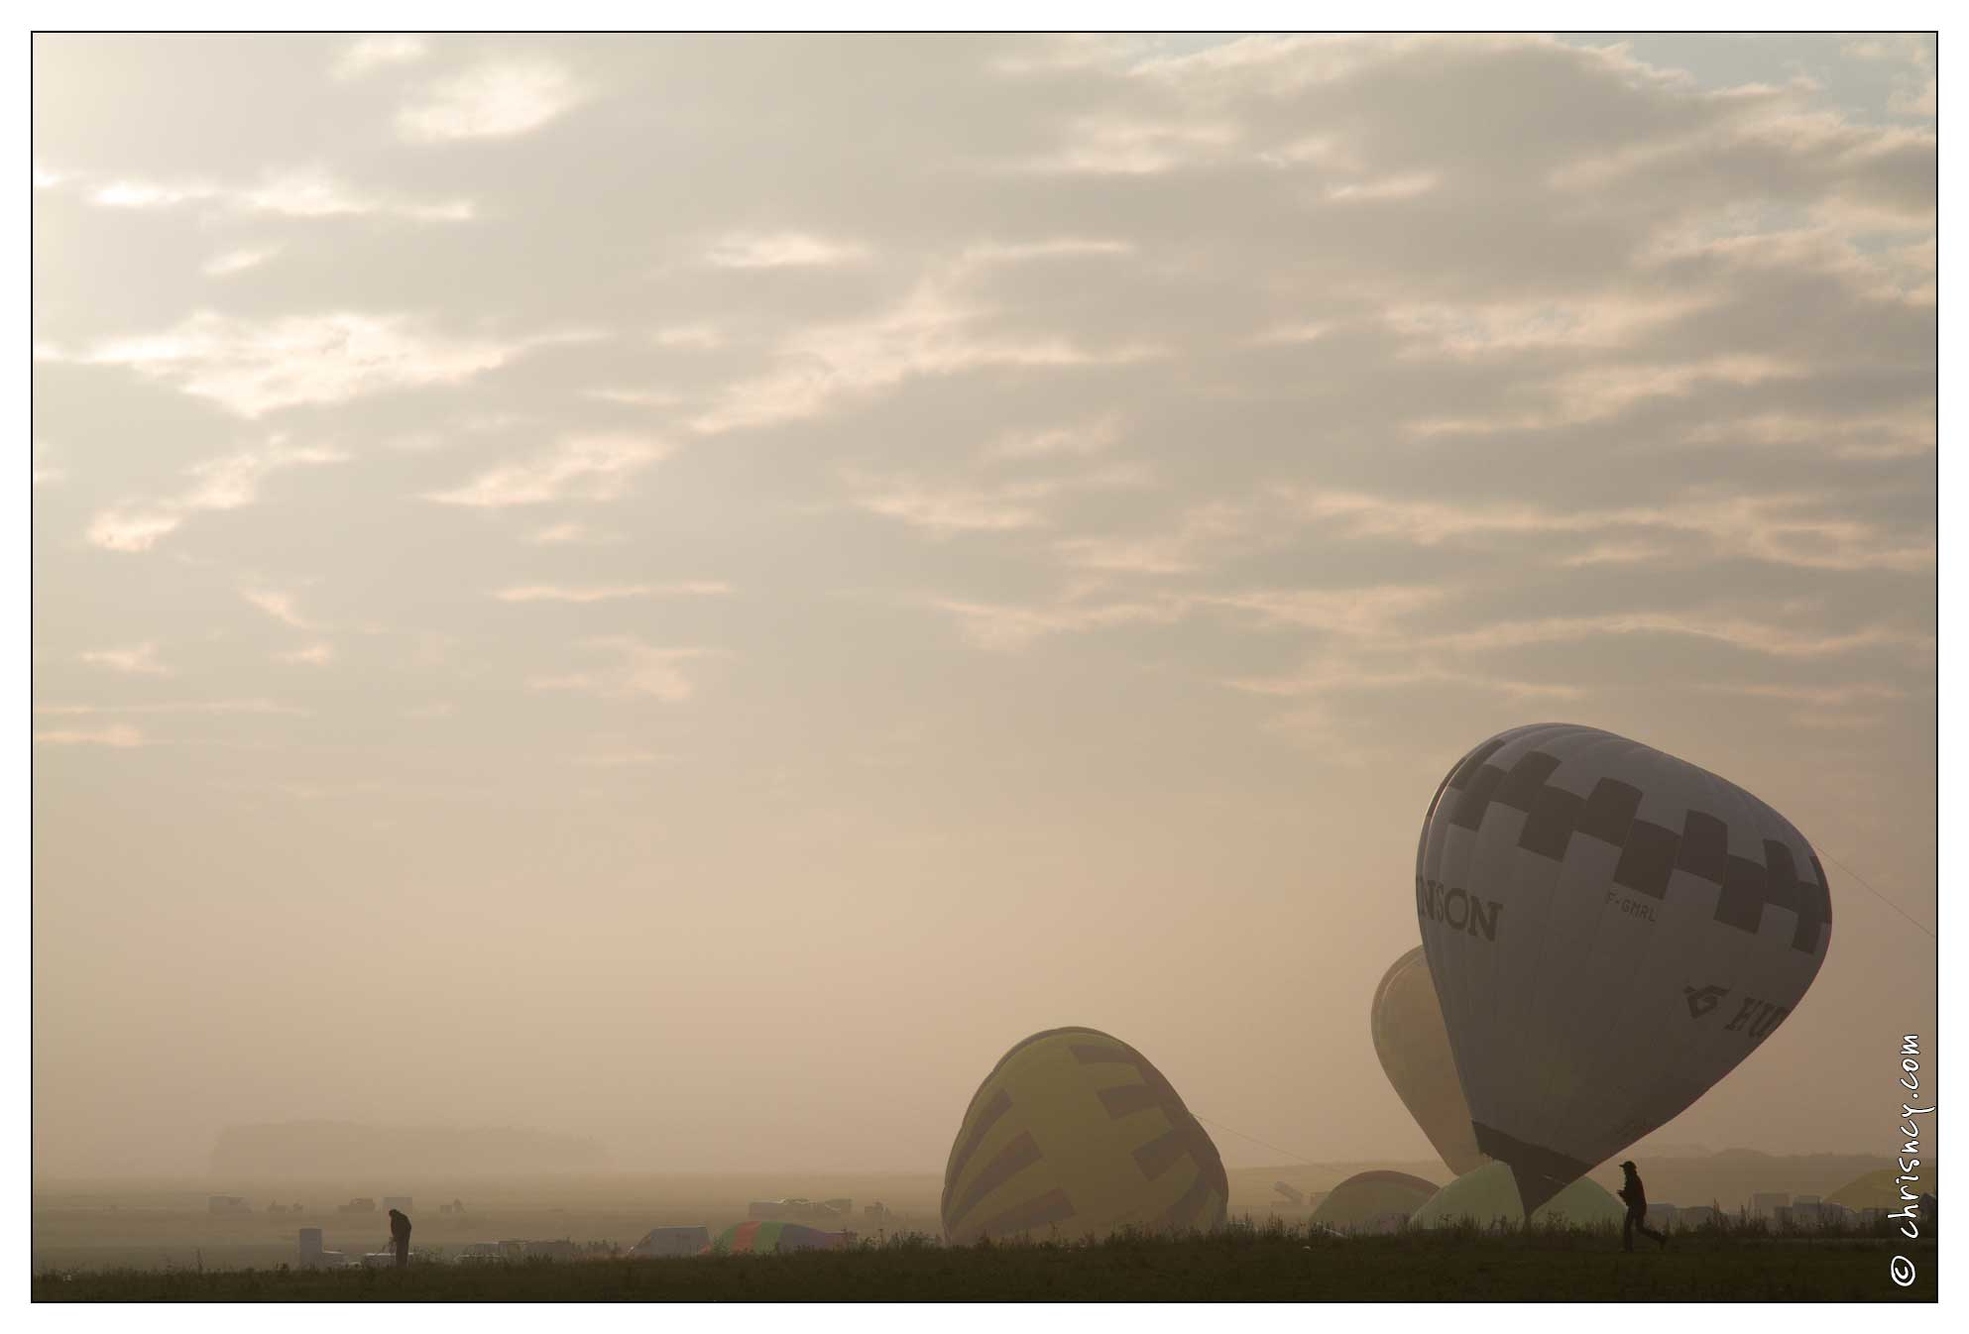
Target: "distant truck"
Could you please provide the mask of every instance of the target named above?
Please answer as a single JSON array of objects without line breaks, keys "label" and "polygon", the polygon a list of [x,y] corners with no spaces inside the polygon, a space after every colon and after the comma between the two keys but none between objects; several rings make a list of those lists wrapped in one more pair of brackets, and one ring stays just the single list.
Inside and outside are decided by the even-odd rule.
[{"label": "distant truck", "polygon": [[343,1214],[366,1213],[372,1213],[376,1211],[376,1204],[373,1198],[364,1197],[352,1199],[347,1203],[337,1207],[337,1212]]}]

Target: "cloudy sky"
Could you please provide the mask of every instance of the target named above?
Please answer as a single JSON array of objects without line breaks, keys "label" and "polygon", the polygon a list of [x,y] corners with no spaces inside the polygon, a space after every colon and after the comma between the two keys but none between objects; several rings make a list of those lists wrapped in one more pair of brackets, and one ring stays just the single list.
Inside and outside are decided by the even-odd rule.
[{"label": "cloudy sky", "polygon": [[1037,1028],[1088,1023],[1136,1043],[1165,1069],[1235,1164],[1320,1159],[1428,1154],[1375,1064],[1365,1012],[1381,971],[1414,942],[1413,836],[1446,767],[1496,729],[1555,718],[1628,734],[1735,779],[1790,816],[1827,856],[1837,919],[1829,960],[1807,1002],[1754,1059],[1656,1141],[1882,1151],[1889,1039],[1932,1024],[1935,855],[1935,45],[1928,38],[552,39],[46,36],[35,40],[35,1161],[51,1173],[196,1170],[222,1124],[299,1117],[531,1125],[596,1135],[628,1166],[940,1169],[968,1096],[1004,1047]]}]

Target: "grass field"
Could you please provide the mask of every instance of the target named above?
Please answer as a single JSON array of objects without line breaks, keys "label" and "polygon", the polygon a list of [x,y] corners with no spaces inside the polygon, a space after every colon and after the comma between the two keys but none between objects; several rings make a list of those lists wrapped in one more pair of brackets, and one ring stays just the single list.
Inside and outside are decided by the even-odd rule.
[{"label": "grass field", "polygon": [[[1936,1293],[1934,1245],[1899,1246],[1881,1237],[1692,1233],[1679,1235],[1665,1252],[1643,1241],[1627,1255],[1612,1232],[1545,1232],[1499,1235],[1468,1231],[1353,1238],[1309,1236],[1297,1228],[1235,1226],[1214,1235],[1172,1240],[1121,1238],[1094,1245],[1034,1244],[948,1248],[914,1239],[848,1251],[652,1261],[607,1260],[472,1267],[431,1263],[406,1269],[331,1272],[138,1270],[37,1274],[32,1288],[35,1301],[149,1302],[164,1301],[834,1302],[1053,1301],[1933,1301]],[[1902,1253],[1916,1265],[1916,1283],[1903,1290],[1889,1280],[1889,1260]]]}]

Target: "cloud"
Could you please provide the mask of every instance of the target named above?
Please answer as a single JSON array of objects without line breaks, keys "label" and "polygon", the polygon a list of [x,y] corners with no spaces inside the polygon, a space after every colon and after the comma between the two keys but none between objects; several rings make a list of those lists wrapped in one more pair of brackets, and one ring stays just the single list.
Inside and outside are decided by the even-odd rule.
[{"label": "cloud", "polygon": [[241,589],[241,596],[250,604],[291,628],[307,631],[320,629],[318,625],[304,617],[297,609],[295,595],[286,592],[262,589]]},{"label": "cloud", "polygon": [[208,184],[181,183],[172,185],[136,180],[117,180],[98,186],[89,196],[90,202],[103,207],[130,209],[170,208],[185,203],[217,197],[223,193],[220,187]]},{"label": "cloud", "polygon": [[1420,197],[1435,190],[1440,180],[1434,173],[1419,172],[1335,185],[1327,188],[1323,195],[1329,202],[1342,204],[1404,201]]},{"label": "cloud", "polygon": [[[269,653],[335,639],[350,690],[315,705],[326,716],[408,672],[381,717],[513,674],[534,712],[619,713],[601,701],[688,701],[692,727],[777,734],[741,700],[707,700],[724,669],[670,622],[729,609],[667,574],[727,573],[766,618],[713,616],[763,652],[774,607],[844,587],[910,610],[898,634],[1048,658],[1069,697],[1121,661],[1155,674],[1170,703],[1386,748],[1387,773],[1408,772],[1430,735],[1575,699],[1664,731],[1740,709],[1779,756],[1846,764],[1783,718],[1877,716],[1897,736],[1931,709],[1936,252],[1933,125],[1893,121],[1887,103],[1918,113],[1932,72],[1891,42],[1851,86],[1779,83],[1794,46],[1705,38],[1768,82],[1734,89],[1547,37],[1419,35],[1207,39],[983,39],[916,68],[930,94],[887,118],[867,98],[889,58],[853,45],[789,83],[778,59],[708,44],[704,65],[593,47],[610,101],[572,112],[591,74],[573,47],[562,80],[509,96],[440,37],[419,62],[353,61],[344,86],[326,80],[357,39],[330,39],[240,125],[292,128],[242,165],[141,154],[135,140],[37,145],[56,175],[35,197],[50,218],[82,213],[84,247],[149,234],[211,308],[117,317],[56,265],[36,370],[64,424],[52,459],[76,475],[37,506],[113,548],[184,547],[223,528],[289,595],[286,615],[198,654],[265,677]],[[335,490],[376,509],[335,587],[379,600],[361,615],[405,627],[383,655],[357,653],[336,602],[265,545],[286,531],[209,519],[223,505],[276,503],[310,482],[182,436],[255,411],[364,455]],[[120,386],[193,394],[152,416],[158,440],[118,450]],[[291,554],[333,549],[334,506],[295,506]],[[73,653],[155,632],[128,619],[95,623],[59,667],[89,682]],[[574,319],[610,340],[552,351],[526,331]],[[433,522],[474,576],[446,582],[424,561]],[[801,126],[794,167],[753,152],[790,123]],[[448,657],[413,656],[417,624],[455,633]],[[641,638],[541,639],[553,618]],[[201,470],[137,485],[141,460]],[[593,749],[628,756],[658,739],[615,736]],[[154,110],[174,133],[198,99]],[[43,554],[57,573],[77,555],[59,538]],[[278,260],[199,278],[283,244]]]},{"label": "cloud", "polygon": [[428,55],[429,45],[423,37],[407,34],[386,34],[360,38],[347,46],[333,67],[333,76],[339,80],[350,80],[364,77],[380,69],[420,61]]},{"label": "cloud", "polygon": [[1048,524],[1048,503],[1068,494],[1139,489],[1151,485],[1151,478],[1141,467],[1124,464],[1075,474],[983,484],[960,481],[924,481],[907,475],[877,476],[850,469],[842,474],[852,493],[850,505],[942,537],[965,532],[1004,532]]},{"label": "cloud", "polygon": [[119,724],[102,728],[81,730],[70,729],[39,731],[33,735],[36,745],[79,746],[97,746],[120,749],[141,747],[148,743],[139,729],[126,725]]},{"label": "cloud", "polygon": [[148,550],[164,537],[175,531],[181,524],[183,516],[169,510],[119,507],[103,511],[94,516],[86,532],[86,538],[93,545],[114,551],[137,552]]},{"label": "cloud", "polygon": [[612,501],[623,494],[634,475],[668,455],[668,447],[647,438],[621,435],[586,435],[569,437],[531,459],[494,468],[458,488],[426,497],[439,503],[482,508],[500,508],[540,504],[563,500]]},{"label": "cloud", "polygon": [[326,642],[320,642],[297,649],[278,652],[272,655],[274,661],[295,665],[324,666],[334,659],[335,653],[333,645]]},{"label": "cloud", "polygon": [[1704,114],[1679,117],[1677,130],[1633,139],[1556,165],[1547,181],[1556,192],[1578,196],[1593,192],[1612,199],[1641,179],[1654,198],[1672,202],[1684,214],[1712,199],[1755,199],[1767,204],[1807,199],[1850,198],[1881,208],[1895,208],[1914,220],[1933,212],[1932,196],[1934,139],[1933,129],[1868,124],[1810,104],[1817,87],[1806,80],[1782,85],[1750,85],[1698,96],[1694,104]]},{"label": "cloud", "polygon": [[1709,692],[1808,704],[1821,707],[1841,707],[1860,702],[1878,702],[1902,699],[1909,694],[1905,689],[1878,682],[1852,682],[1826,686],[1801,685],[1772,682],[1726,684],[1704,682],[1696,688]]},{"label": "cloud", "polygon": [[1626,611],[1596,615],[1564,616],[1497,622],[1475,628],[1432,635],[1425,640],[1429,646],[1457,653],[1482,652],[1608,637],[1653,636],[1695,638],[1719,643],[1754,654],[1780,658],[1815,658],[1840,655],[1872,648],[1896,648],[1920,658],[1932,653],[1936,642],[1932,634],[1876,624],[1849,631],[1796,629],[1744,617],[1694,612]]},{"label": "cloud", "polygon": [[46,716],[84,716],[134,714],[262,715],[308,716],[306,709],[262,698],[160,701],[137,704],[115,704],[111,705],[36,703],[34,713]]},{"label": "cloud", "polygon": [[1099,583],[1070,587],[1065,594],[1046,602],[1020,605],[950,597],[925,598],[924,604],[957,619],[964,637],[980,647],[1001,652],[1021,651],[1041,638],[1138,625],[1173,625],[1206,610],[1226,611],[1264,632],[1317,630],[1341,640],[1381,641],[1393,634],[1400,622],[1445,600],[1446,589],[1424,586],[1388,585],[1325,589],[1268,588],[1224,591],[1135,591],[1119,597],[1102,596],[1106,590]]},{"label": "cloud", "polygon": [[661,348],[703,351],[715,351],[727,345],[727,337],[714,326],[709,324],[691,324],[660,328],[650,335],[651,341]]},{"label": "cloud", "polygon": [[1195,165],[1220,153],[1240,140],[1239,129],[1233,122],[1102,114],[1083,117],[1068,128],[1062,144],[1054,151],[1016,164],[1023,170],[1049,174],[1104,176],[1152,176]]},{"label": "cloud", "polygon": [[403,711],[403,717],[418,720],[433,720],[454,716],[457,711],[456,705],[448,701],[440,701],[409,708]]},{"label": "cloud", "polygon": [[1025,430],[1006,433],[983,451],[983,460],[997,462],[1062,457],[1084,457],[1110,450],[1122,437],[1119,416],[1108,414],[1081,423],[1039,430]]},{"label": "cloud", "polygon": [[46,443],[36,439],[32,445],[32,474],[31,483],[33,487],[55,484],[65,479],[66,472],[49,461],[50,449]]},{"label": "cloud", "polygon": [[336,449],[319,447],[288,447],[276,442],[263,449],[245,451],[196,464],[189,472],[195,483],[176,503],[185,510],[224,510],[240,508],[256,502],[261,482],[274,473],[292,468],[329,465],[348,461],[349,456]]},{"label": "cloud", "polygon": [[1054,259],[1085,257],[1123,257],[1138,254],[1138,248],[1132,241],[1111,237],[1058,236],[1036,240],[1018,241],[985,241],[964,246],[951,266],[954,272],[963,273],[989,265],[1021,264]]},{"label": "cloud", "polygon": [[1721,354],[1698,361],[1674,363],[1612,363],[1584,368],[1526,386],[1526,397],[1544,400],[1544,406],[1474,417],[1426,417],[1410,420],[1407,428],[1416,435],[1435,436],[1545,430],[1607,421],[1652,400],[1689,398],[1699,391],[1717,386],[1754,387],[1774,380],[1801,379],[1807,375],[1806,367],[1761,354]]},{"label": "cloud", "polygon": [[209,203],[225,213],[283,218],[314,219],[341,217],[396,217],[425,222],[468,221],[476,217],[476,207],[468,200],[422,201],[364,191],[346,184],[320,167],[303,167],[268,172],[257,184],[245,185],[198,181],[163,182],[138,178],[114,178],[96,186],[87,198],[98,207],[140,211],[168,210],[189,204]]},{"label": "cloud", "polygon": [[872,396],[917,378],[951,376],[992,368],[1060,369],[1133,363],[1165,356],[1166,349],[1135,339],[1095,349],[1062,334],[996,331],[987,328],[993,307],[958,290],[975,278],[976,265],[961,260],[921,282],[911,294],[889,310],[868,319],[798,331],[787,336],[776,350],[774,370],[729,384],[690,424],[699,433],[714,434],[817,417],[847,398]]},{"label": "cloud", "polygon": [[1406,500],[1357,493],[1284,489],[1280,491],[1304,518],[1333,526],[1342,536],[1400,541],[1426,547],[1492,538],[1594,540],[1586,552],[1561,549],[1565,559],[1576,564],[1617,562],[1623,559],[1684,563],[1731,558],[1751,559],[1808,569],[1925,572],[1935,563],[1932,537],[1889,533],[1862,521],[1826,513],[1837,498],[1778,494],[1716,497],[1697,493],[1646,506],[1557,510],[1519,503],[1460,504],[1427,500]]},{"label": "cloud", "polygon": [[720,596],[731,592],[730,585],[716,581],[692,581],[678,583],[573,587],[549,585],[524,585],[505,588],[493,594],[499,600],[509,602],[557,601],[584,604],[623,599],[703,596]]},{"label": "cloud", "polygon": [[562,522],[537,529],[527,534],[525,540],[531,544],[540,545],[564,545],[605,540],[583,524],[576,522]]},{"label": "cloud", "polygon": [[656,389],[642,389],[602,388],[586,391],[586,396],[599,400],[631,406],[655,408],[676,406],[687,401],[687,396],[679,391]]},{"label": "cloud", "polygon": [[1642,267],[1659,272],[1685,270],[1710,276],[1819,275],[1833,278],[1867,300],[1895,302],[1918,307],[1935,304],[1935,255],[1932,219],[1912,219],[1862,201],[1823,201],[1812,206],[1777,213],[1734,205],[1683,216],[1655,231],[1637,259]]},{"label": "cloud", "polygon": [[148,641],[130,647],[86,651],[79,655],[84,663],[130,674],[168,676],[173,672],[157,658],[157,644]]},{"label": "cloud", "polygon": [[1631,295],[1612,293],[1582,300],[1532,301],[1494,301],[1468,304],[1434,303],[1394,304],[1382,316],[1391,328],[1413,340],[1419,348],[1451,356],[1470,358],[1535,349],[1609,349],[1628,345],[1654,328],[1684,318],[1712,303],[1714,298],[1689,293]]},{"label": "cloud", "polygon": [[1421,585],[1383,585],[1354,588],[1269,588],[1197,595],[1197,602],[1254,617],[1260,629],[1318,630],[1341,636],[1364,637],[1386,633],[1392,623],[1443,602],[1448,593],[1444,587]]},{"label": "cloud", "polygon": [[1276,539],[1261,529],[1249,507],[1219,500],[1194,506],[1152,534],[1132,536],[1113,534],[1062,538],[1054,544],[1054,550],[1070,567],[1107,574],[1146,575],[1182,575],[1208,568],[1231,556],[1266,544]]},{"label": "cloud", "polygon": [[699,647],[670,648],[650,646],[628,636],[608,636],[582,640],[582,647],[614,654],[615,661],[606,667],[556,676],[535,678],[527,683],[531,689],[546,691],[570,691],[610,699],[652,698],[667,703],[683,702],[694,694],[694,684],[681,668],[684,663],[720,654],[721,650]]},{"label": "cloud", "polygon": [[1005,54],[994,57],[987,66],[993,73],[1010,78],[1079,74],[1123,68],[1149,55],[1156,49],[1152,40],[1147,37],[1060,33],[1037,37],[1016,54]]},{"label": "cloud", "polygon": [[705,259],[714,267],[737,269],[755,269],[833,267],[861,262],[867,258],[867,251],[861,246],[831,241],[797,232],[767,234],[740,234],[724,238],[712,246]]},{"label": "cloud", "polygon": [[1933,118],[1936,113],[1936,80],[1932,38],[1926,34],[1897,34],[1890,36],[1843,44],[1842,54],[1854,59],[1900,64],[1906,67],[1894,75],[1887,110],[1897,115]]},{"label": "cloud", "polygon": [[1036,503],[1040,497],[1029,494],[1022,496],[1014,489],[967,489],[927,486],[905,478],[863,479],[855,481],[859,493],[850,502],[859,509],[941,535],[969,532],[1000,532],[1036,526],[1046,521]]},{"label": "cloud", "polygon": [[258,186],[238,193],[241,204],[251,211],[298,218],[317,218],[370,215],[393,215],[421,221],[468,221],[476,217],[476,207],[468,200],[454,200],[441,203],[413,202],[368,195],[352,190],[322,171],[300,170],[271,176]]},{"label": "cloud", "polygon": [[601,750],[570,756],[571,763],[584,766],[607,768],[645,767],[667,762],[677,758],[671,754],[645,750],[618,749],[614,750]]},{"label": "cloud", "polygon": [[264,248],[232,250],[215,256],[202,266],[201,272],[208,276],[219,277],[228,276],[261,266],[279,252],[279,247],[262,247]]},{"label": "cloud", "polygon": [[1313,698],[1358,691],[1400,690],[1421,687],[1457,686],[1522,699],[1578,700],[1589,692],[1573,684],[1534,681],[1422,664],[1382,666],[1357,658],[1320,660],[1289,676],[1229,679],[1223,684],[1244,692],[1293,699]]},{"label": "cloud", "polygon": [[1287,346],[1311,343],[1331,333],[1334,326],[1329,323],[1317,321],[1295,322],[1274,324],[1252,335],[1247,341],[1254,346]]},{"label": "cloud", "polygon": [[1764,702],[1779,708],[1790,726],[1824,729],[1852,728],[1878,726],[1883,708],[1901,704],[1913,692],[1881,682],[1857,681],[1826,685],[1816,685],[1779,682],[1729,683],[1697,683],[1696,690]]},{"label": "cloud", "polygon": [[399,111],[396,122],[400,136],[409,142],[429,144],[512,137],[528,133],[555,120],[581,101],[583,94],[568,71],[548,62],[536,60],[487,63],[428,87],[419,98]]},{"label": "cloud", "polygon": [[1877,461],[1921,456],[1933,452],[1936,446],[1936,423],[1931,404],[1912,409],[1865,413],[1844,417],[1827,414],[1808,415],[1776,411],[1709,420],[1691,430],[1685,438],[1693,445],[1749,445],[1773,449],[1794,448],[1823,451],[1835,459]]},{"label": "cloud", "polygon": [[1931,70],[1923,80],[1897,89],[1890,99],[1889,109],[1897,114],[1934,118],[1937,113],[1937,79]]},{"label": "cloud", "polygon": [[85,535],[90,544],[114,551],[143,552],[179,529],[190,515],[202,512],[234,510],[257,503],[265,480],[288,469],[329,465],[347,461],[348,456],[333,448],[289,446],[278,436],[262,446],[204,461],[188,469],[189,485],[177,495],[150,501],[125,502],[95,514]]},{"label": "cloud", "polygon": [[388,391],[457,384],[509,362],[525,345],[447,338],[424,329],[413,317],[345,312],[254,320],[201,311],[161,334],[108,340],[75,359],[88,364],[122,366],[249,419],[292,406],[341,403]]},{"label": "cloud", "polygon": [[927,606],[955,618],[964,637],[975,646],[994,652],[1019,652],[1045,637],[1137,625],[1172,625],[1187,616],[1191,603],[1180,597],[1153,598],[1030,606],[988,603],[952,598],[929,598]]}]

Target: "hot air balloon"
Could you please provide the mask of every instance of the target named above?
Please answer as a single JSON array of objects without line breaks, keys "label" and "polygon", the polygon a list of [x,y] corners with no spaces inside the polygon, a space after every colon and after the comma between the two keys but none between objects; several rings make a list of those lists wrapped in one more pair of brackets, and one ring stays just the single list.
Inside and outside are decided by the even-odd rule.
[{"label": "hot air balloon", "polygon": [[1226,1173],[1215,1145],[1163,1075],[1130,1045],[1090,1028],[1069,1027],[1034,1034],[1007,1051],[974,1095],[950,1151],[942,1200],[943,1229],[953,1245],[1025,1235],[1102,1236],[1125,1226],[1163,1232],[1212,1229],[1224,1221],[1228,1194]]},{"label": "hot air balloon", "polygon": [[[1508,1163],[1490,1162],[1444,1186],[1417,1209],[1409,1222],[1415,1228],[1434,1228],[1472,1222],[1486,1228],[1501,1225],[1515,1228],[1527,1221],[1517,1182]],[[1533,1209],[1530,1220],[1533,1225],[1554,1224],[1590,1228],[1605,1224],[1618,1227],[1625,1217],[1624,1207],[1602,1186],[1588,1179],[1576,1180]]]},{"label": "hot air balloon", "polygon": [[1371,1030],[1376,1053],[1392,1086],[1454,1176],[1463,1175],[1486,1161],[1476,1145],[1439,1001],[1423,950],[1419,945],[1396,960],[1378,985],[1371,1010]]},{"label": "hot air balloon", "polygon": [[1471,750],[1444,778],[1425,818],[1417,855],[1417,915],[1479,1151],[1512,1167],[1525,1206],[1533,1211],[1591,1168],[1673,1118],[1744,1060],[1799,1003],[1824,961],[1830,938],[1830,896],[1822,867],[1807,840],[1783,817],[1743,789],[1684,761],[1605,731],[1542,723],[1507,731]]},{"label": "hot air balloon", "polygon": [[1900,1197],[1901,1184],[1895,1167],[1888,1167],[1863,1174],[1826,1196],[1824,1202],[1838,1205],[1855,1211],[1868,1208],[1893,1209],[1903,1207],[1907,1202]]},{"label": "hot air balloon", "polygon": [[1311,1216],[1311,1223],[1342,1232],[1381,1232],[1397,1230],[1423,1204],[1437,1192],[1436,1184],[1409,1174],[1389,1170],[1369,1170],[1345,1179],[1323,1198]]}]

